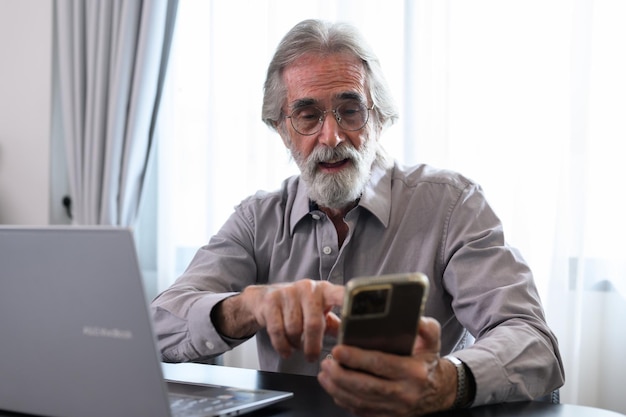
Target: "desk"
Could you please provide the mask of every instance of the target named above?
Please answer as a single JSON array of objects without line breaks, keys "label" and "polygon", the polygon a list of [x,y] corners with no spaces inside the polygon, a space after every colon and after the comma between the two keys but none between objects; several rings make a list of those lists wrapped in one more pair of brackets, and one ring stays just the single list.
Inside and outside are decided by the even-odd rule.
[{"label": "desk", "polygon": [[[169,379],[211,384],[221,384],[247,388],[255,388],[274,389],[294,392],[293,398],[246,415],[250,417],[355,417],[334,404],[332,400],[319,385],[315,377],[267,372],[213,365],[187,364],[163,364],[164,376]],[[598,417],[626,417],[622,414],[600,409],[573,405],[553,404],[538,402],[520,402],[485,406],[468,409],[437,413],[432,417]],[[0,411],[0,417],[23,417],[23,414]]]},{"label": "desk", "polygon": [[[295,392],[293,398],[265,409],[249,414],[250,417],[354,417],[337,406],[321,387],[315,377],[268,372],[212,365],[186,364],[163,364],[164,376],[170,379],[212,384],[220,384],[236,386],[243,388],[257,388],[272,389]],[[475,407],[475,408],[437,413],[437,417],[556,417],[625,417],[615,412],[582,406],[536,402],[519,402],[514,403]]]}]

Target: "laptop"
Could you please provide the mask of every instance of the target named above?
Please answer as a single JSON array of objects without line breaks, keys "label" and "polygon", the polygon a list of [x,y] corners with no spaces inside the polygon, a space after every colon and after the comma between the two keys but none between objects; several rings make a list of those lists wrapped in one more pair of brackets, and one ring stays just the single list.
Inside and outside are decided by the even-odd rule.
[{"label": "laptop", "polygon": [[153,417],[238,415],[293,397],[291,392],[240,389],[229,387],[166,381],[163,376],[131,230],[125,228],[103,227],[22,227],[0,226],[0,410],[38,415],[72,417],[149,416]]}]

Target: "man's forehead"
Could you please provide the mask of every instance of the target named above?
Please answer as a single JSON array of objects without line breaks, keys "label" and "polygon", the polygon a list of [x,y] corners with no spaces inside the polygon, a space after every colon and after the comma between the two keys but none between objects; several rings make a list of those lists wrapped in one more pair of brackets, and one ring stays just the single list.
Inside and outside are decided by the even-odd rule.
[{"label": "man's forehead", "polygon": [[311,102],[332,101],[350,98],[364,98],[366,80],[365,67],[359,59],[349,54],[341,53],[328,55],[306,54],[295,61],[284,69],[283,76],[287,90],[287,101],[289,105],[307,100]]}]

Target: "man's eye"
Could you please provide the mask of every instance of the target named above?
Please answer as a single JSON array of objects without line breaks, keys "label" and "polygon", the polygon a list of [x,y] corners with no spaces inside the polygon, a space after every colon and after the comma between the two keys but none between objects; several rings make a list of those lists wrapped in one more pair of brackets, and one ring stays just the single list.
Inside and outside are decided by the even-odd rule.
[{"label": "man's eye", "polygon": [[300,119],[305,121],[310,120],[318,120],[320,116],[320,112],[315,109],[302,109],[297,113],[296,117]]},{"label": "man's eye", "polygon": [[362,106],[356,105],[352,105],[350,106],[345,106],[341,108],[339,112],[342,117],[347,118],[354,117],[364,112],[364,107]]},{"label": "man's eye", "polygon": [[342,117],[351,117],[356,115],[365,111],[365,107],[362,103],[355,101],[348,101],[350,102],[345,102],[340,105],[337,109],[339,113]]}]

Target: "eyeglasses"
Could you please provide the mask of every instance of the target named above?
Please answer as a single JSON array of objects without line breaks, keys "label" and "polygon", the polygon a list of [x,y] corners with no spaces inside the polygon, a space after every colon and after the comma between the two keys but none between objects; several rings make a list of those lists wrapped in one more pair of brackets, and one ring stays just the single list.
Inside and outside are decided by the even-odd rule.
[{"label": "eyeglasses", "polygon": [[332,112],[339,126],[343,129],[349,131],[357,131],[363,128],[367,124],[369,116],[369,111],[374,109],[374,105],[369,109],[364,103],[354,100],[350,100],[341,103],[334,109],[324,111],[314,105],[306,105],[295,109],[287,118],[291,119],[292,126],[297,133],[305,136],[309,136],[318,133],[321,129],[325,120],[327,113]]}]

